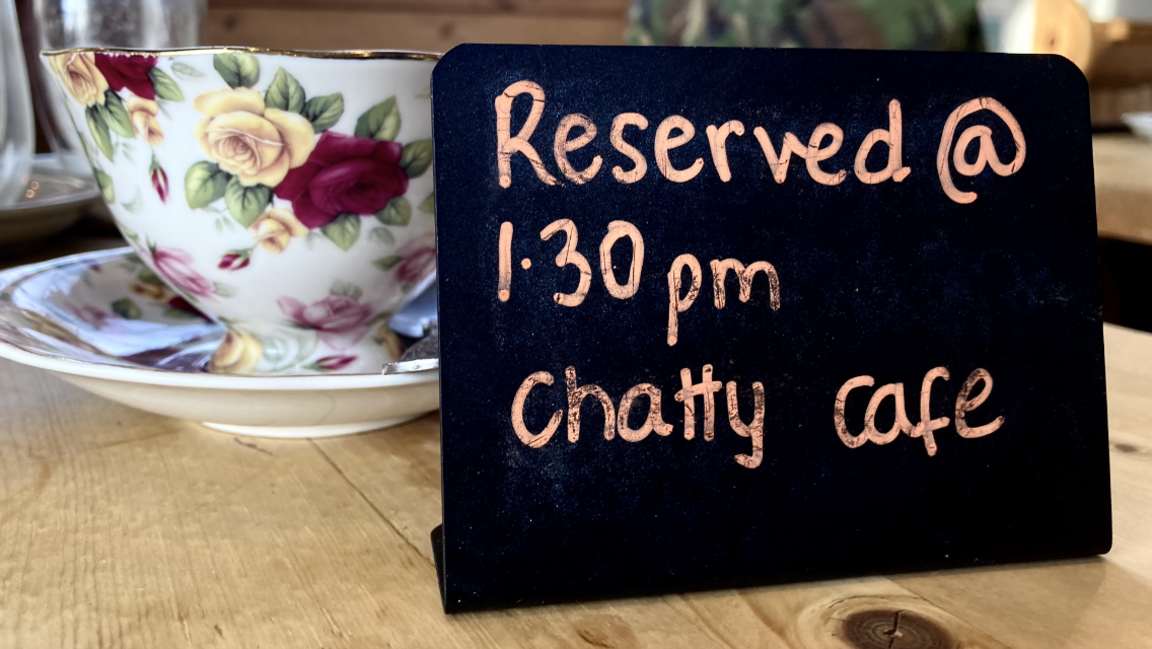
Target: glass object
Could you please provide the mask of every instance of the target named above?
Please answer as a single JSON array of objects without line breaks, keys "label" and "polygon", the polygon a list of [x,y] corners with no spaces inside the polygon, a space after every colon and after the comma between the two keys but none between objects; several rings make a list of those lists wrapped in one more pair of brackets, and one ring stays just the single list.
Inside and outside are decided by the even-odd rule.
[{"label": "glass object", "polygon": [[13,0],[0,0],[0,208],[14,203],[23,194],[31,166],[34,129],[28,81],[14,2]]},{"label": "glass object", "polygon": [[[99,46],[153,49],[170,49],[200,45],[200,28],[206,9],[206,0],[32,0],[35,43],[40,50],[53,50],[77,47]],[[90,175],[91,169],[85,157],[79,137],[72,125],[58,84],[46,82],[38,84],[41,123],[50,145],[60,156],[65,166],[74,173]],[[40,67],[41,78],[47,81],[48,71]]]}]

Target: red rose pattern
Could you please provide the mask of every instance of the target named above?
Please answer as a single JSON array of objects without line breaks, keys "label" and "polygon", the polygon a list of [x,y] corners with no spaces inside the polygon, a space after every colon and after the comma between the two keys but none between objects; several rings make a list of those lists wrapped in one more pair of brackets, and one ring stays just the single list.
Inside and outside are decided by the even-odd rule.
[{"label": "red rose pattern", "polygon": [[151,100],[155,100],[155,89],[149,73],[157,63],[157,57],[153,56],[123,55],[112,55],[101,53],[95,53],[95,65],[104,76],[112,90],[117,91],[126,88],[133,93],[141,97]]},{"label": "red rose pattern", "polygon": [[222,270],[235,271],[240,270],[246,267],[250,264],[250,255],[246,251],[244,254],[238,253],[228,253],[223,255],[217,267]]},{"label": "red rose pattern", "polygon": [[[296,217],[310,229],[322,227],[343,213],[369,217],[385,208],[393,198],[404,195],[408,188],[408,176],[399,163],[403,148],[399,142],[381,141],[324,131],[305,165],[291,170],[274,191],[277,197],[291,202]],[[277,301],[282,311],[298,325],[317,331],[325,345],[339,351],[356,344],[366,334],[372,313],[371,307],[350,297],[333,295],[308,306],[295,298],[283,297]],[[97,53],[94,62],[114,91],[126,89],[143,98],[155,100],[155,89],[148,72],[157,64],[157,57],[112,55]],[[213,284],[193,269],[191,256],[182,250],[157,246],[149,255],[160,275],[172,285],[196,297],[209,298],[215,293]],[[399,251],[402,261],[396,268],[397,280],[410,286],[427,276],[435,267],[435,248],[426,241],[411,241]],[[152,186],[163,203],[169,196],[168,174],[154,160],[150,173]],[[350,355],[331,355],[315,360],[315,370],[339,371],[357,359]],[[243,269],[251,263],[248,255],[228,253],[221,258],[218,268],[231,271]],[[182,297],[176,295],[167,304],[171,308],[204,317],[194,306]],[[91,320],[102,320],[95,314],[83,313]]]},{"label": "red rose pattern", "polygon": [[163,203],[166,203],[169,192],[169,183],[167,174],[161,167],[154,167],[151,172],[151,180],[154,189]]},{"label": "red rose pattern", "polygon": [[408,174],[398,165],[403,148],[399,143],[338,134],[326,131],[320,138],[305,164],[289,171],[287,175],[275,189],[275,196],[290,201],[296,217],[307,227],[313,229],[326,225],[342,214],[369,216],[381,211],[392,199],[405,193],[408,187]]},{"label": "red rose pattern", "polygon": [[184,298],[178,295],[172,297],[167,303],[168,307],[175,310],[185,312],[191,315],[194,315],[207,321],[209,319],[205,315]]}]

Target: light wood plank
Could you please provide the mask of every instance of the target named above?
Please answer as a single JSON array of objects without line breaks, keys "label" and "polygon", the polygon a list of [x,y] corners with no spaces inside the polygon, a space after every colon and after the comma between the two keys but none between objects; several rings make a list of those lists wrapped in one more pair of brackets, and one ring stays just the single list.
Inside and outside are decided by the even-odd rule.
[{"label": "light wood plank", "polygon": [[1130,135],[1098,135],[1093,138],[1098,230],[1100,236],[1152,245],[1152,141],[1142,140]]},{"label": "light wood plank", "polygon": [[[873,621],[882,626],[863,625],[875,634],[899,629],[894,620],[897,612],[910,614],[905,632],[910,639],[917,628],[927,628],[967,646],[994,647],[1004,646],[972,626],[888,580],[881,578],[848,582],[832,582],[654,598],[646,598],[529,609],[478,616],[479,621],[500,623],[485,627],[500,646],[520,646],[525,634],[545,634],[549,641],[545,646],[580,646],[580,639],[599,646],[668,646],[673,637],[691,647],[718,642],[727,647],[852,647],[864,640],[849,633],[854,619]],[[429,562],[433,562],[428,534],[441,520],[438,419],[434,414],[400,430],[318,440],[313,442]]]},{"label": "light wood plank", "polygon": [[[340,438],[319,439],[312,441],[363,495],[422,554],[429,567],[433,565],[429,533],[441,520],[439,441],[439,418],[431,415],[401,429]],[[476,625],[500,647],[580,647],[586,642],[605,647],[699,647],[722,646],[712,633],[695,625],[658,598],[545,607],[461,616],[457,618]]]},{"label": "light wood plank", "polygon": [[568,17],[563,19],[517,14],[457,14],[391,13],[319,10],[315,11],[243,9],[241,10],[209,10],[204,33],[210,44],[292,49],[402,49],[444,52],[464,42],[615,45],[623,44],[625,17]]},{"label": "light wood plank", "polygon": [[1114,549],[1102,559],[1021,566],[1012,566],[896,578],[897,583],[973,623],[1016,649],[1059,647],[1152,647],[1152,548],[1152,421],[1152,335],[1106,324],[1105,333],[1113,493]]},{"label": "light wood plank", "polygon": [[441,614],[427,532],[439,521],[439,450],[435,415],[395,429],[353,437],[303,442],[238,438],[126,408],[92,397],[43,373],[0,360],[0,647],[458,647],[916,647],[934,639],[964,647],[1149,647],[1152,631],[1152,436],[1152,336],[1109,326],[1106,330],[1116,538],[1115,550],[1101,559],[805,584],[450,616]]},{"label": "light wood plank", "polygon": [[896,583],[970,622],[1015,649],[1092,648],[1126,647],[1136,648],[1152,646],[1152,621],[1147,613],[1152,609],[1152,590],[1147,583],[1106,558],[1047,564],[1038,564],[909,576],[895,579]]},{"label": "light wood plank", "polygon": [[677,598],[689,617],[696,616],[722,637],[729,647],[849,649],[917,649],[925,647],[979,647],[983,649],[998,649],[1006,646],[968,623],[887,579],[880,577],[686,595]]},{"label": "light wood plank", "polygon": [[[681,616],[732,647],[835,646],[844,639],[832,633],[843,621],[842,616],[819,617],[845,600],[864,602],[871,617],[908,610],[936,623],[948,636],[978,646],[1047,647],[1051,646],[1084,647],[1107,646],[1100,638],[1123,640],[1115,646],[1143,646],[1144,638],[1152,638],[1152,619],[1144,613],[1152,607],[1152,520],[1152,453],[1146,450],[1152,440],[1152,336],[1110,326],[1106,327],[1112,424],[1116,546],[1105,559],[922,574],[854,581],[794,585],[663,598]],[[439,521],[439,466],[427,463],[438,458],[434,419],[429,418],[397,435],[383,433],[315,442],[413,544],[419,544]],[[518,614],[540,624],[541,609]],[[431,499],[438,505],[434,509],[415,505]],[[1117,623],[1123,630],[1106,630]]]},{"label": "light wood plank", "polygon": [[1105,341],[1107,353],[1109,419],[1111,450],[1111,470],[1113,489],[1114,550],[1108,556],[1109,562],[1121,566],[1148,585],[1152,587],[1152,334],[1111,326],[1105,326]]},{"label": "light wood plank", "polygon": [[442,617],[432,566],[382,519],[315,448],[306,443],[243,439],[211,432],[196,425],[127,409],[85,394],[46,375],[0,361],[0,512],[0,647],[228,647],[474,646],[485,639]]}]

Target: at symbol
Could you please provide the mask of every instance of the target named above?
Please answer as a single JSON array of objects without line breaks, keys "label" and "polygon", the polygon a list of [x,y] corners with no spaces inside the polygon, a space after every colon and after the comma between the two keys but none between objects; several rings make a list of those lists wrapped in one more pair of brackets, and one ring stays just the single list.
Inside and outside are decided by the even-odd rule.
[{"label": "at symbol", "polygon": [[[1016,173],[1022,166],[1025,159],[1026,145],[1020,126],[1011,113],[998,101],[990,97],[982,97],[965,102],[951,113],[944,128],[937,158],[937,167],[941,185],[947,196],[957,203],[966,204],[976,201],[977,193],[959,191],[953,184],[949,166],[949,153],[953,152],[952,161],[959,173],[965,176],[972,177],[981,173],[988,164],[997,175],[1004,177]],[[962,132],[953,151],[952,141],[957,126],[965,117],[981,110],[989,110],[1001,118],[1012,134],[1017,154],[1009,164],[1003,164],[998,157],[992,142],[991,129],[983,125],[973,125]],[[969,163],[964,156],[970,142],[979,137],[978,153],[975,162]]]}]

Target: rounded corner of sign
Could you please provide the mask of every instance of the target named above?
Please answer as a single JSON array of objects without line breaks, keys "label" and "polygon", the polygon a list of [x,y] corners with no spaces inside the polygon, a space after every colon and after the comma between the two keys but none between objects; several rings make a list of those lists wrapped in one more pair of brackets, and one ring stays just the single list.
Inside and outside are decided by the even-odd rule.
[{"label": "rounded corner of sign", "polygon": [[1051,68],[1059,74],[1065,77],[1074,83],[1086,93],[1089,87],[1089,83],[1085,71],[1075,62],[1062,54],[1054,53],[1040,55],[1047,60]]}]

